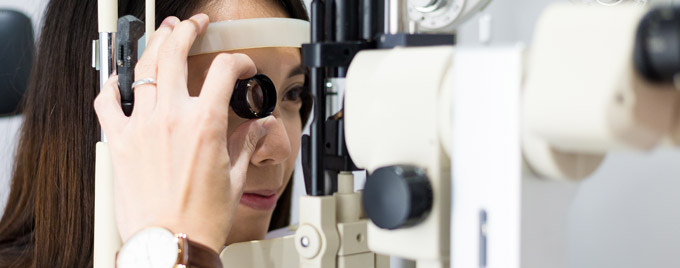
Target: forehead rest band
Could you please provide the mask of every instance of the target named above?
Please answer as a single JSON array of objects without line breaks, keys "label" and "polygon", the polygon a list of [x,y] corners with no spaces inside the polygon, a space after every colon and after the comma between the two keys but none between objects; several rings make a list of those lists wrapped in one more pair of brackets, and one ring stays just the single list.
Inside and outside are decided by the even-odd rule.
[{"label": "forehead rest band", "polygon": [[309,43],[310,35],[310,25],[308,21],[286,18],[256,18],[254,19],[249,19],[225,21],[210,23],[205,33],[197,38],[189,52],[189,56],[227,51],[245,49],[275,47],[287,47],[300,48],[303,43]]}]

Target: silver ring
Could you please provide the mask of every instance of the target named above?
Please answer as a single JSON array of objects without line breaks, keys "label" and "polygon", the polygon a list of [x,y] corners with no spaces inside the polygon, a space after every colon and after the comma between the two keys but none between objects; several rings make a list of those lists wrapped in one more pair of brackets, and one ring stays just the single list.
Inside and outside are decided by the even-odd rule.
[{"label": "silver ring", "polygon": [[137,86],[143,85],[146,84],[152,84],[156,85],[156,81],[152,78],[145,78],[134,82],[131,87],[133,89]]}]

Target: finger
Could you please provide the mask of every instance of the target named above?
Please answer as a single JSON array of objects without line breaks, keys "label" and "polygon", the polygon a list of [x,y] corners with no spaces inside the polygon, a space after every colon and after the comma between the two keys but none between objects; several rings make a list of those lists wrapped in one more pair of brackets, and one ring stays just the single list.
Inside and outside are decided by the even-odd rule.
[{"label": "finger", "polygon": [[245,179],[250,160],[257,147],[259,142],[269,131],[275,123],[276,119],[269,115],[268,117],[255,120],[249,120],[239,126],[228,139],[228,150],[231,163],[231,179],[238,183],[243,183]]},{"label": "finger", "polygon": [[228,54],[224,53],[216,56],[211,65],[200,93],[199,99],[203,104],[204,107],[216,108],[221,107],[226,113],[228,110],[230,100],[237,79],[245,79],[256,75],[256,67],[251,58],[244,54]]},{"label": "finger", "polygon": [[94,101],[94,108],[99,120],[101,126],[104,133],[108,135],[114,135],[116,130],[121,128],[128,119],[124,114],[121,107],[121,100],[118,85],[118,76],[114,75],[108,79],[101,91]]},{"label": "finger", "polygon": [[236,54],[228,54],[224,53],[216,56],[211,65],[200,93],[199,100],[208,106],[217,105],[227,107],[232,94],[237,79],[243,79],[251,77],[256,74],[256,67],[251,58],[246,55],[238,53]]},{"label": "finger", "polygon": [[[175,25],[179,23],[179,19],[175,17],[167,17],[156,31],[152,35],[143,54],[139,60],[135,68],[135,79],[136,81],[147,78],[157,79],[158,53],[161,46],[173,31]],[[156,85],[150,84],[136,86],[134,90],[135,98],[135,102],[133,111],[133,115],[147,113],[155,107],[157,91]]]},{"label": "finger", "polygon": [[187,59],[189,51],[194,41],[198,35],[204,32],[208,25],[209,21],[208,16],[204,14],[198,14],[176,25],[172,33],[162,45],[159,51],[158,68],[158,86],[162,89],[158,94],[158,103],[180,96],[188,96],[187,85]]}]

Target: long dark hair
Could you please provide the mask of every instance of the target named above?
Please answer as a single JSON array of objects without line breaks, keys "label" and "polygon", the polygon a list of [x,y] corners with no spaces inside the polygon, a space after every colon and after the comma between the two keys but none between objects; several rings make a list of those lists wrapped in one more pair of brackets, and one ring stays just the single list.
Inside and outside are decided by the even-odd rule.
[{"label": "long dark hair", "polygon": [[[0,267],[92,267],[93,256],[94,176],[95,144],[99,139],[100,131],[92,103],[98,92],[98,74],[91,66],[92,40],[97,39],[97,0],[51,0],[46,8],[40,38],[29,85],[22,105],[25,120],[21,131],[8,202],[0,223]],[[186,19],[192,15],[198,7],[206,5],[210,1],[190,0],[156,0],[156,27],[167,15]],[[270,229],[287,225],[290,208],[290,182],[274,213]],[[118,7],[119,16],[130,14],[144,20],[144,0],[121,0]],[[300,0],[276,0],[290,17],[308,20],[307,13]],[[311,107],[310,98],[306,98],[300,112],[303,123],[307,120]]]}]

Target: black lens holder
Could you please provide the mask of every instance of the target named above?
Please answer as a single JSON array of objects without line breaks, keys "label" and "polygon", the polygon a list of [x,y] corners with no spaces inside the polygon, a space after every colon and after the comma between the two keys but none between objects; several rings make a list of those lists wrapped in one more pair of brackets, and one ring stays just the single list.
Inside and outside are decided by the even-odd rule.
[{"label": "black lens holder", "polygon": [[[277,94],[273,83],[265,74],[258,74],[250,78],[236,81],[230,104],[236,114],[240,117],[248,119],[263,118],[271,115],[275,108],[277,101]],[[258,83],[262,92],[262,106],[259,112],[254,110],[248,100],[249,83],[252,82]]]}]

